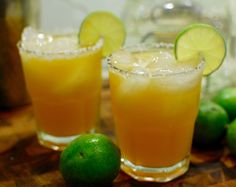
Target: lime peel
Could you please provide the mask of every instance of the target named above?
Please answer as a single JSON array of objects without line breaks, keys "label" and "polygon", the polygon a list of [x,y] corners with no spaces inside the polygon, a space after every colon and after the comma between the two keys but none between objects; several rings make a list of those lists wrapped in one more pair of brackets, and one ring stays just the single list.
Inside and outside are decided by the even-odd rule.
[{"label": "lime peel", "polygon": [[119,173],[120,169],[121,157],[120,149],[112,141],[107,135],[101,134],[83,134],[71,142],[65,149],[62,153],[60,159],[60,170],[65,180],[69,183],[73,184],[77,186],[105,186],[111,183]]},{"label": "lime peel", "polygon": [[87,46],[94,45],[98,40],[102,38],[104,42],[103,47],[103,56],[106,56],[110,54],[124,44],[126,33],[125,28],[123,24],[120,19],[111,13],[110,12],[102,11],[96,11],[98,12],[93,12],[88,15],[84,20],[81,25],[80,30],[78,35],[79,39],[79,44],[82,46]]},{"label": "lime peel", "polygon": [[197,23],[189,26],[182,30],[177,37],[175,43],[174,53],[177,60],[183,60],[195,55],[201,55],[205,61],[205,66],[204,70],[203,75],[208,75],[212,73],[218,69],[222,64],[225,58],[226,54],[226,44],[223,37],[218,30],[216,30],[213,26],[205,24]]}]

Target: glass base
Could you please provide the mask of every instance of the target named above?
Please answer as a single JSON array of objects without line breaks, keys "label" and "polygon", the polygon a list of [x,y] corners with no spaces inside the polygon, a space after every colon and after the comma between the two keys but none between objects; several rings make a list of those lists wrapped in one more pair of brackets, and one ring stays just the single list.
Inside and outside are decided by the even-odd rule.
[{"label": "glass base", "polygon": [[[41,145],[54,150],[58,150],[60,151],[64,150],[67,145],[72,141],[79,136],[79,134],[77,135],[63,137],[59,137],[51,135],[41,131],[42,132],[38,132],[37,134],[39,142]],[[92,130],[91,132],[93,132]]]},{"label": "glass base", "polygon": [[122,162],[121,167],[122,170],[133,178],[140,181],[144,181],[163,182],[167,182],[172,180],[186,173],[189,167],[190,160],[190,156],[186,157],[186,158],[174,165],[169,167],[156,168],[152,168],[140,166],[137,166],[132,163],[129,161],[122,158]]}]

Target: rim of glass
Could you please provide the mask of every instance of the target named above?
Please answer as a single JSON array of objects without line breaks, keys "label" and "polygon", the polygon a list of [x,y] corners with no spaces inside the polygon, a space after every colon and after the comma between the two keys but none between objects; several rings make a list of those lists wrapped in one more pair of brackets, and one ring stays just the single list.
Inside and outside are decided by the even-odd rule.
[{"label": "rim of glass", "polygon": [[[149,76],[147,77],[170,76],[174,76],[183,74],[187,74],[195,72],[203,68],[205,63],[204,58],[201,56],[199,56],[199,59],[200,63],[198,63],[195,67],[188,69],[176,72],[162,72],[158,71],[151,73],[147,73],[141,74],[133,72],[128,71],[118,67],[112,62],[112,53],[111,55],[107,57],[107,60],[109,69],[124,75],[129,75],[146,77]],[[124,50],[132,52],[138,52],[147,51],[151,49],[173,49],[174,47],[175,46],[171,43],[166,43],[162,42],[160,43],[144,43],[132,45],[120,48],[120,50]],[[196,58],[196,56],[194,56],[187,59],[185,60],[190,60]]]},{"label": "rim of glass", "polygon": [[[70,55],[82,55],[92,51],[95,51],[101,48],[102,48],[104,42],[102,38],[98,40],[94,45],[83,47],[78,45],[78,47],[79,48],[70,50],[71,49],[59,51],[42,51],[35,49],[30,49],[23,46],[23,42],[21,39],[17,44],[17,48],[18,46],[19,51],[27,53],[32,55],[41,56],[59,55],[69,56]],[[66,34],[51,34],[50,36],[54,37],[57,36],[61,37],[72,36],[76,36],[76,33],[72,33],[68,34],[68,33]],[[44,34],[46,33],[40,32],[37,33],[40,34]]]}]

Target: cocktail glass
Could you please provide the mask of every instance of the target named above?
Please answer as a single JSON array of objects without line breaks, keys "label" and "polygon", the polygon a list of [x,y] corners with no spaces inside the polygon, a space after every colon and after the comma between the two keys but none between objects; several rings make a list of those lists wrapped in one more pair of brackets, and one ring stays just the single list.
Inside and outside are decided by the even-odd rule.
[{"label": "cocktail glass", "polygon": [[102,81],[101,76],[102,43],[101,39],[96,45],[88,47],[79,47],[76,34],[51,35],[40,33],[31,28],[26,28],[23,33],[21,42],[18,45],[22,62],[24,74],[26,80],[27,88],[32,99],[33,107],[38,129],[37,134],[39,141],[42,145],[58,150],[63,149],[69,142],[82,133],[92,132],[95,128],[98,121],[100,97],[100,93]]},{"label": "cocktail glass", "polygon": [[111,94],[112,107],[115,124],[116,136],[121,150],[122,158],[122,170],[137,180],[165,182],[169,181],[183,174],[188,170],[190,159],[190,154],[195,120],[198,112],[199,101],[201,88],[201,82],[204,63],[199,57],[194,57],[184,62],[176,62],[173,52],[173,45],[161,43],[159,44],[144,44],[125,48],[112,54],[109,60],[109,75]]}]

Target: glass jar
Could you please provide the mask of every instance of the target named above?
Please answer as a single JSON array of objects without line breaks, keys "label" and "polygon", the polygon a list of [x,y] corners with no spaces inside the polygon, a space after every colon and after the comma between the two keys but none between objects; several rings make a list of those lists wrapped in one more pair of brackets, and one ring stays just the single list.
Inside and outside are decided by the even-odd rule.
[{"label": "glass jar", "polygon": [[21,63],[18,51],[16,46],[18,41],[19,41],[22,30],[25,25],[31,25],[37,27],[39,15],[38,14],[39,1],[35,0],[1,0],[0,3],[0,109],[10,109],[14,107],[21,106],[30,103],[30,100],[26,90],[25,83],[22,71]]}]

